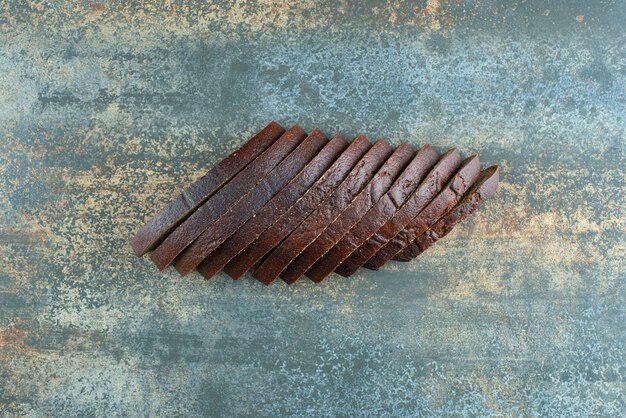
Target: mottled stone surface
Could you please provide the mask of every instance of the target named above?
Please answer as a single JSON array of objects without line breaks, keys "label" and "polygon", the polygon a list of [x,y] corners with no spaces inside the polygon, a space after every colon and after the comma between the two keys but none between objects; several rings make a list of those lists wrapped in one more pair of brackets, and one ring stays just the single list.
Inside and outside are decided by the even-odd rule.
[{"label": "mottled stone surface", "polygon": [[[466,415],[623,416],[625,411],[625,235],[626,5],[624,1],[544,1],[298,2],[275,0],[195,2],[180,1],[106,2],[0,1],[0,416],[397,416]],[[418,146],[427,141],[441,151],[455,145],[465,154],[478,151],[484,164],[501,163],[503,184],[492,201],[443,241],[413,263],[391,263],[379,272],[364,271],[349,280],[334,276],[319,286],[304,280],[291,287],[278,283],[268,288],[247,278],[236,283],[223,275],[206,282],[196,274],[181,279],[172,269],[160,274],[147,259],[135,259],[128,243],[134,231],[184,186],[271,119],[353,136],[360,132]]]}]

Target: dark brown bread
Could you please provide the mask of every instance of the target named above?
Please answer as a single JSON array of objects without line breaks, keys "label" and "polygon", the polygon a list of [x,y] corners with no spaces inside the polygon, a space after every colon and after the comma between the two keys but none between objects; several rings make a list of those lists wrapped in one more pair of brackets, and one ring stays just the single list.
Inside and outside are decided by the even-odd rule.
[{"label": "dark brown bread", "polygon": [[306,248],[301,254],[296,257],[279,276],[288,283],[293,283],[300,277],[344,235],[349,231],[352,226],[358,222],[361,218],[387,191],[393,182],[415,155],[414,151],[407,144],[402,144],[393,153],[367,185],[351,203],[322,233],[319,237]]},{"label": "dark brown bread", "polygon": [[335,191],[332,196],[325,201],[264,260],[254,273],[253,277],[265,284],[269,284],[278,277],[288,264],[308,246],[347,207],[358,193],[363,189],[393,151],[392,147],[384,141],[378,140]]},{"label": "dark brown bread", "polygon": [[[340,274],[345,274],[346,269],[351,275],[385,243],[392,238],[401,230],[427,205],[459,167],[461,160],[459,153],[454,148],[445,154],[420,184],[413,194],[407,199],[405,203],[390,216],[380,216],[387,219],[378,230],[371,227],[366,227],[367,234],[359,235],[348,235],[337,244],[334,249],[326,254],[330,258],[320,260],[320,268],[327,275],[334,270]],[[369,219],[365,220],[373,225],[380,225],[382,219]],[[334,269],[328,270],[331,266]]]},{"label": "dark brown bread", "polygon": [[212,252],[258,211],[277,193],[293,179],[324,146],[328,141],[322,132],[316,127],[302,143],[283,160],[260,182],[247,194],[211,225],[192,243],[175,258],[173,265],[182,276],[191,272],[208,255]]},{"label": "dark brown bread", "polygon": [[474,184],[480,173],[480,163],[477,155],[473,155],[465,160],[455,175],[435,198],[410,222],[394,237],[363,265],[372,269],[378,269],[422,234],[449,210],[456,205],[466,191]]},{"label": "dark brown bread", "polygon": [[470,215],[483,203],[494,194],[498,186],[499,180],[499,170],[498,166],[492,166],[483,170],[471,189],[467,191],[457,205],[442,218],[436,222],[433,226],[399,254],[402,257],[409,260],[416,257],[446,235],[458,224],[464,220]]},{"label": "dark brown bread", "polygon": [[461,158],[455,148],[445,154],[407,202],[398,210],[370,237],[363,241],[361,245],[354,248],[352,252],[334,271],[341,275],[347,277],[353,274],[372,256],[409,223],[440,191],[461,165]]},{"label": "dark brown bread", "polygon": [[192,184],[143,226],[135,235],[131,241],[131,247],[139,258],[154,248],[185,219],[198,207],[211,197],[214,193],[277,140],[286,131],[277,123],[272,121],[268,125],[239,148],[224,159]]},{"label": "dark brown bread", "polygon": [[265,231],[250,245],[236,256],[224,268],[224,272],[236,280],[242,276],[286,237],[325,199],[330,195],[349,173],[366,152],[370,149],[371,145],[362,134],[354,140],[325,174],[285,213],[278,218],[274,224]]},{"label": "dark brown bread", "polygon": [[196,269],[201,274],[208,279],[218,273],[226,264],[255,240],[269,227],[275,222],[276,218],[286,212],[325,172],[349,145],[341,136],[335,136],[295,178],[277,194],[253,217],[249,220],[214,251],[206,257]]},{"label": "dark brown bread", "polygon": [[207,228],[229,209],[236,202],[246,194],[294,149],[299,145],[307,135],[299,126],[295,125],[287,131],[275,142],[244,169],[240,172],[194,212],[163,241],[149,256],[161,271]]}]

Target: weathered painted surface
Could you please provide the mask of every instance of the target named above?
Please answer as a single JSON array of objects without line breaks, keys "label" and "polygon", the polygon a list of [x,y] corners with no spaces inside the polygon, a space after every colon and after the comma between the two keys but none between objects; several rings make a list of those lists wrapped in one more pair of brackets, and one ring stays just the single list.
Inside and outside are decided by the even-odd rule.
[{"label": "weathered painted surface", "polygon": [[[0,415],[37,416],[203,415],[208,416],[373,416],[466,415],[623,416],[625,411],[625,169],[626,65],[624,28],[625,2],[462,1],[392,2],[292,2],[284,0],[197,2],[76,2],[72,1],[0,2]],[[271,119],[355,135],[359,132],[418,145],[428,141],[440,150],[455,145],[464,153],[478,152],[484,164],[501,163],[503,183],[497,195],[463,226],[412,264],[391,263],[380,273],[365,271],[350,279],[335,277],[318,286],[305,280],[289,288],[281,283],[267,288],[249,279],[236,282],[221,276],[207,283],[195,274],[182,279],[172,270],[160,274],[148,260],[135,258],[127,242],[137,227],[190,181]]]}]

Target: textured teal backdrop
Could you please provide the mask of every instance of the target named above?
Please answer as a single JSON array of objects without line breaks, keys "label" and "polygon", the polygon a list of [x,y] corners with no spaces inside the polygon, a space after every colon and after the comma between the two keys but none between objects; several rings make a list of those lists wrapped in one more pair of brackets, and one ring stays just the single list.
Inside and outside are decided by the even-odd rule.
[{"label": "textured teal backdrop", "polygon": [[[625,207],[626,5],[624,1],[546,1],[294,2],[283,0],[192,2],[188,1],[98,2],[34,1],[0,3],[0,416],[430,416],[434,415],[559,416],[625,416],[625,331],[626,213]],[[196,274],[181,279],[172,269],[159,274],[147,258],[135,259],[128,244],[133,232],[175,194],[270,120],[354,136],[359,133],[415,145],[429,142],[441,151],[456,145],[465,154],[478,151],[484,164],[501,163],[503,182],[495,198],[445,240],[411,264],[391,263],[380,272],[363,271],[349,280],[334,276],[319,286],[303,280],[290,288],[281,282],[266,288],[248,277],[237,283],[222,275],[206,282]]]}]

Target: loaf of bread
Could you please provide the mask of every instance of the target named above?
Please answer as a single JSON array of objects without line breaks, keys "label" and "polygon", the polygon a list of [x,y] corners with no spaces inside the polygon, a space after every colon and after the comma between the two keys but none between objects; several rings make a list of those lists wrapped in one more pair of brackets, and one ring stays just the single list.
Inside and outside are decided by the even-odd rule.
[{"label": "loaf of bread", "polygon": [[478,156],[473,155],[463,160],[455,148],[440,156],[427,144],[416,153],[407,143],[395,149],[383,139],[371,145],[362,134],[349,143],[338,133],[329,141],[317,127],[308,134],[297,124],[287,130],[272,121],[238,149],[209,170],[145,224],[130,241],[136,255],[141,256],[151,251],[150,258],[161,271],[171,263],[181,275],[185,275],[196,269],[208,280],[222,270],[234,279],[240,278],[258,263],[252,277],[267,285],[279,277],[290,285],[305,275],[315,282],[320,282],[334,272],[347,278],[361,267],[378,270],[390,260],[410,261],[446,235],[495,193],[499,182],[499,166],[493,166],[481,171]]}]

